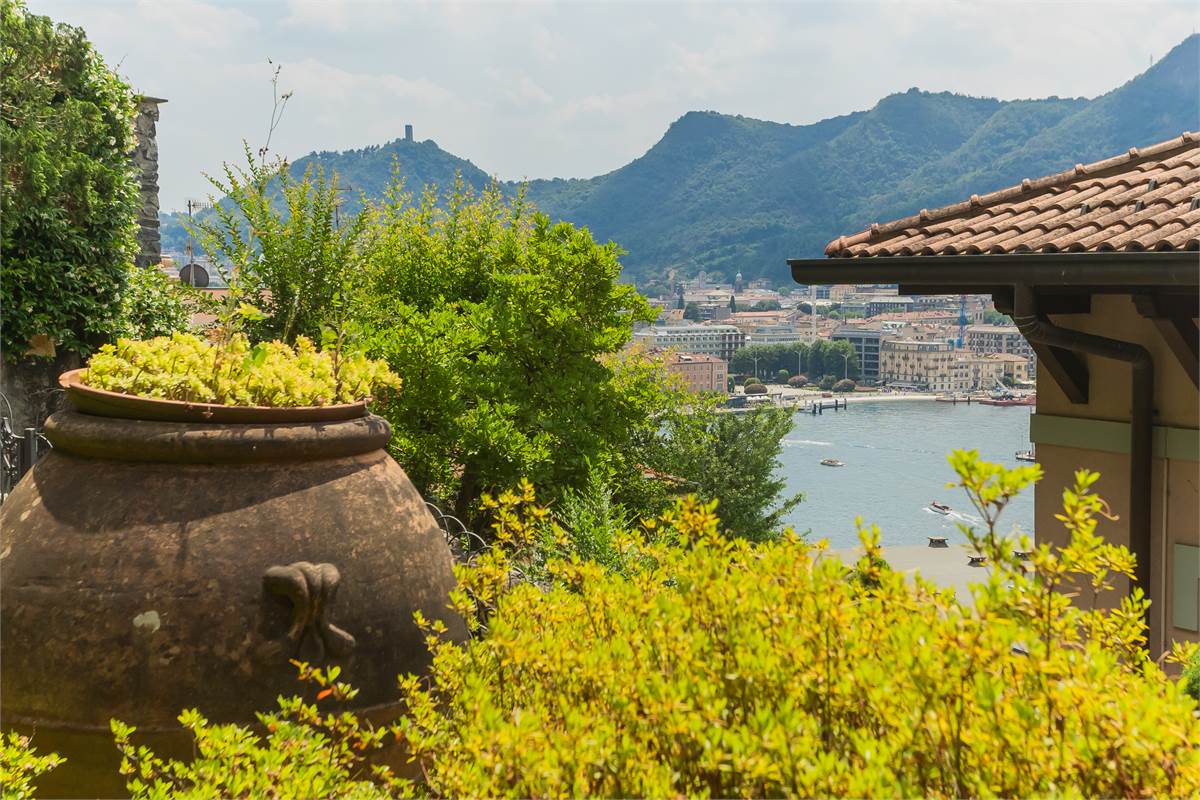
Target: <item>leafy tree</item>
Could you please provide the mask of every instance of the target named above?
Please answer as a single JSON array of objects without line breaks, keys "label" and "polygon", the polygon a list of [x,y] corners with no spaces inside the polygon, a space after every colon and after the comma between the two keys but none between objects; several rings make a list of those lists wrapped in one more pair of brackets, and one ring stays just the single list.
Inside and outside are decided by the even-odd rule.
[{"label": "leafy tree", "polygon": [[440,199],[430,190],[414,203],[396,184],[385,201],[370,209],[376,227],[369,259],[365,259],[364,292],[354,305],[355,321],[369,334],[368,347],[404,379],[404,390],[374,407],[393,424],[392,451],[422,493],[448,502],[462,519],[471,518],[480,495],[514,484],[523,476],[535,481],[554,499],[569,487],[582,487],[592,467],[628,473],[635,469],[633,443],[657,429],[654,417],[677,398],[667,389],[662,364],[634,355],[619,355],[637,321],[652,321],[654,312],[632,286],[618,282],[621,268],[616,245],[595,243],[588,232],[535,213],[520,197],[509,201],[495,188],[478,194],[460,182]]},{"label": "leafy tree", "polygon": [[113,74],[79,28],[54,24],[49,18],[29,13],[21,0],[0,0],[0,44],[3,60],[0,72],[0,147],[4,161],[0,191],[0,246],[5,264],[0,274],[0,304],[6,310],[1,343],[9,361],[19,359],[36,335],[48,336],[60,349],[85,355],[109,338],[118,326],[128,267],[137,253],[136,218],[140,202],[137,176],[128,156],[134,147],[133,121],[138,103],[130,88]]},{"label": "leafy tree", "polygon": [[1009,316],[998,311],[993,308],[985,311],[982,316],[981,320],[984,324],[1005,326],[1009,326],[1013,324],[1012,320]]},{"label": "leafy tree", "polygon": [[756,312],[773,311],[781,310],[783,308],[778,300],[763,300],[757,302],[751,307],[750,311]]},{"label": "leafy tree", "polygon": [[754,371],[756,358],[760,374],[772,374],[784,368],[790,372],[799,368],[811,375],[828,373],[841,375],[845,371],[848,377],[856,378],[860,375],[856,352],[850,342],[833,342],[824,338],[810,344],[799,343],[749,345],[736,351],[730,361],[730,369],[736,372],[749,373]]},{"label": "leafy tree", "polygon": [[819,382],[819,387],[823,390],[827,391],[832,390],[837,380],[834,375],[826,375],[822,376]]},{"label": "leafy tree", "polygon": [[[780,473],[779,456],[783,448],[782,441],[792,427],[791,413],[787,410],[759,407],[746,414],[703,412],[675,415],[667,421],[665,434],[646,457],[651,466],[686,480],[688,489],[704,499],[717,501],[725,528],[731,535],[756,540],[771,539],[782,529],[782,520],[802,499],[802,495],[785,496],[786,484]],[[748,386],[746,394],[754,394],[754,386]]]},{"label": "leafy tree", "polygon": [[703,314],[699,303],[695,302],[688,302],[685,307],[683,316],[684,320],[699,321],[703,320]]},{"label": "leafy tree", "polygon": [[776,382],[782,384],[787,383],[790,375],[789,371],[786,369],[780,368],[776,374]]},{"label": "leafy tree", "polygon": [[729,308],[731,313],[737,313],[737,308],[736,299],[735,295],[731,294],[729,301]]}]

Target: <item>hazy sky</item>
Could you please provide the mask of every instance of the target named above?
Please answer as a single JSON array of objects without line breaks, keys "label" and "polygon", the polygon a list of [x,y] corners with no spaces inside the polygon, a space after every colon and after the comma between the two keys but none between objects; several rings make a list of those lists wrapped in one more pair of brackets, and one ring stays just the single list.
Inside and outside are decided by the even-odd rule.
[{"label": "hazy sky", "polygon": [[162,206],[167,211],[208,193],[203,174],[240,155],[242,138],[257,148],[265,139],[272,103],[268,57],[283,65],[280,87],[295,92],[272,142],[274,149],[294,159],[312,150],[342,150],[402,137],[404,123],[413,123],[418,140],[428,138],[501,178],[586,177],[610,171],[645,153],[677,117],[690,110],[711,110],[800,125],[873,106],[882,96],[913,87],[995,97],[1096,96],[1132,78],[1196,28],[1200,3],[835,2],[739,3],[525,3],[390,2],[373,0],[27,0],[32,10],[84,28],[105,58],[141,92],[167,98],[159,128]]}]

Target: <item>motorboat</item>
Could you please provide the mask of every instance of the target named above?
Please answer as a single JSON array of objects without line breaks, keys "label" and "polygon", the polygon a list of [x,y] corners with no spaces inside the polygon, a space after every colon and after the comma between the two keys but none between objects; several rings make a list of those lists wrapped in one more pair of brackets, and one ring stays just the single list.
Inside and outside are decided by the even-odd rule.
[{"label": "motorboat", "polygon": [[845,466],[844,462],[836,459],[827,458],[820,461],[821,465],[832,467],[840,467]]},{"label": "motorboat", "polygon": [[952,510],[950,506],[936,501],[930,501],[928,508],[932,511],[939,514],[946,515]]},{"label": "motorboat", "polygon": [[1033,449],[1016,452],[1014,456],[1016,460],[1028,462],[1035,462],[1036,458]]}]

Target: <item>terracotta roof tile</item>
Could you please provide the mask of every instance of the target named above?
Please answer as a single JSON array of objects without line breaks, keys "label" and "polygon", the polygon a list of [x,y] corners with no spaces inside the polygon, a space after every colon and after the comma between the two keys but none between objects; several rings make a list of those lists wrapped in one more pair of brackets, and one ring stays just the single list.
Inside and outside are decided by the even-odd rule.
[{"label": "terracotta roof tile", "polygon": [[1037,252],[1200,250],[1200,133],[1186,132],[1178,138],[1071,169],[980,196],[884,224],[874,224],[856,235],[840,237],[827,246],[826,256],[851,257]]}]

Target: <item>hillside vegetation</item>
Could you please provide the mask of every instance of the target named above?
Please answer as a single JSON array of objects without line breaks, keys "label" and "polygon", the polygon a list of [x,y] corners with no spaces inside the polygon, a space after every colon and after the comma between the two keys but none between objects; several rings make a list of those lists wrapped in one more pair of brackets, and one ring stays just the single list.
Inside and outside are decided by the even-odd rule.
[{"label": "hillside vegetation", "polygon": [[[528,186],[528,196],[549,215],[588,227],[597,239],[617,241],[625,251],[625,275],[643,285],[662,279],[672,268],[687,276],[702,270],[730,276],[740,270],[750,278],[765,276],[780,284],[788,281],[785,258],[820,256],[827,241],[866,226],[1043,175],[1200,129],[1200,36],[1193,34],[1147,71],[1101,97],[1004,101],[914,89],[884,98],[873,108],[801,127],[710,112],[691,112],[678,119],[645,155],[612,172],[589,179],[534,180]],[[294,173],[316,164],[335,169],[349,186],[348,204],[359,191],[375,197],[396,167],[411,190],[419,192],[427,183],[449,186],[456,171],[475,189],[488,183],[488,174],[472,163],[444,152],[434,143],[397,140],[381,146],[340,153],[315,153],[295,162]],[[184,238],[177,217],[164,218],[164,246],[182,249]],[[506,192],[516,192],[516,184],[503,184]]]}]

